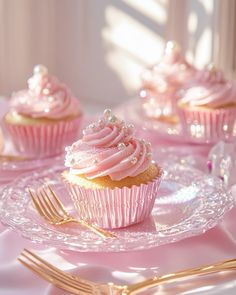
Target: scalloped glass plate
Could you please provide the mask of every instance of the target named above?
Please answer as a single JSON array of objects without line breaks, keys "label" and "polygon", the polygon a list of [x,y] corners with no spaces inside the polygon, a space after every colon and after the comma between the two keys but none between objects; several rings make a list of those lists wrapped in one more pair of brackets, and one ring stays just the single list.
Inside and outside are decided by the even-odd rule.
[{"label": "scalloped glass plate", "polygon": [[47,223],[38,215],[33,206],[26,191],[27,187],[37,188],[46,183],[54,187],[60,198],[67,208],[72,214],[76,215],[60,176],[64,168],[63,166],[58,166],[50,169],[46,169],[26,175],[22,178],[17,180],[3,190],[0,202],[0,218],[2,223],[17,231],[24,237],[36,243],[42,243],[62,249],[90,252],[114,252],[146,249],[173,242],[193,236],[201,234],[213,227],[221,220],[226,212],[232,208],[233,204],[233,198],[230,192],[226,191],[222,181],[216,178],[211,177],[196,169],[190,166],[177,163],[171,165],[163,166],[165,173],[152,213],[151,217],[142,223],[114,231],[119,239],[105,239],[101,238],[92,232],[75,224],[60,226],[52,226]]},{"label": "scalloped glass plate", "polygon": [[[153,133],[158,134],[158,137],[169,140],[179,143],[188,143],[201,144],[207,145],[210,143],[206,143],[204,139],[200,140],[199,138],[197,141],[192,138],[188,138],[185,134],[184,136],[181,125],[179,123],[173,124],[166,122],[154,119],[148,118],[143,111],[141,103],[141,98],[138,97],[131,99],[124,103],[118,106],[114,111],[114,113],[124,119],[128,122],[133,123],[138,131],[140,129],[145,132],[149,131]],[[231,140],[236,139],[236,124],[234,128],[233,139]]]},{"label": "scalloped glass plate", "polygon": [[51,166],[56,164],[54,163],[61,164],[64,162],[64,155],[58,155],[60,156],[46,158],[38,159],[29,159],[23,160],[23,158],[18,160],[10,159],[12,160],[4,160],[0,159],[0,184],[4,184],[13,180],[20,175],[24,173],[28,173],[30,171],[41,168]]}]

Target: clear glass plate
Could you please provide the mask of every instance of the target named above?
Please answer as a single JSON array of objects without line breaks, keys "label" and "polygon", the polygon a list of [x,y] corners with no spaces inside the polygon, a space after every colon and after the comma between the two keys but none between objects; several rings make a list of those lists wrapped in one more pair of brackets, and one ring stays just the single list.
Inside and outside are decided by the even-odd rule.
[{"label": "clear glass plate", "polygon": [[37,169],[46,166],[50,166],[54,163],[57,162],[62,163],[64,160],[64,154],[63,154],[53,157],[44,158],[38,159],[37,158],[33,159],[27,159],[23,160],[23,158],[18,160],[15,160],[13,159],[9,161],[0,161],[0,171],[13,171],[11,170],[18,171],[25,171],[33,169]]},{"label": "clear glass plate", "polygon": [[[129,100],[126,102],[118,106],[114,111],[116,115],[135,125],[137,130],[141,130],[146,132],[148,131],[158,135],[158,137],[163,139],[170,140],[174,142],[181,143],[207,144],[204,139],[200,140],[201,139],[196,140],[183,134],[182,128],[180,123],[173,124],[168,122],[155,119],[148,118],[145,114],[142,108],[141,102],[141,98],[137,97]],[[232,140],[236,140],[236,126],[235,126]]]},{"label": "clear glass plate", "polygon": [[59,156],[47,158],[38,159],[20,160],[15,160],[11,159],[10,161],[4,161],[0,159],[0,185],[3,185],[7,183],[12,181],[21,175],[25,173],[28,173],[33,170],[38,169],[45,167],[49,167],[56,164],[62,164],[64,161],[64,155],[59,155]]},{"label": "clear glass plate", "polygon": [[44,182],[52,185],[69,211],[76,216],[73,206],[61,180],[61,173],[65,167],[59,166],[28,174],[12,183],[2,191],[2,196],[0,200],[0,219],[3,223],[19,233],[24,237],[38,243],[42,243],[62,249],[90,252],[114,252],[146,249],[173,242],[193,236],[201,234],[213,227],[222,219],[225,213],[233,207],[233,198],[230,192],[225,189],[222,181],[216,178],[211,177],[191,166],[173,162],[172,164],[162,165],[165,171],[163,180],[150,218],[144,222],[136,225],[114,231],[119,239],[104,239],[99,237],[95,234],[88,230],[75,224],[60,226],[52,226],[45,222],[37,213],[32,205],[26,190],[29,186],[35,188],[40,187]]}]

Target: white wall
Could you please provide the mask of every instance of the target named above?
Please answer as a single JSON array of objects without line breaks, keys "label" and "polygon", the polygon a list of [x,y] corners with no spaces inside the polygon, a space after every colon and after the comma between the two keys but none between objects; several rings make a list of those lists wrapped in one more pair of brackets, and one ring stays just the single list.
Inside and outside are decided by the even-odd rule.
[{"label": "white wall", "polygon": [[[144,67],[153,63],[160,59],[166,39],[177,39],[190,60],[200,67],[206,63],[214,60],[223,67],[227,64],[227,73],[232,70],[231,61],[234,56],[225,54],[226,46],[219,51],[219,32],[222,27],[219,21],[222,12],[219,6],[228,1],[228,5],[224,12],[224,18],[227,18],[228,12],[232,10],[232,0],[124,0],[0,0],[0,94],[8,95],[13,91],[26,87],[26,82],[32,71],[33,66],[38,63],[47,65],[50,71],[67,83],[83,103],[94,103],[111,106],[119,103],[135,95],[140,84],[139,75]],[[232,30],[232,20],[221,34]]]}]

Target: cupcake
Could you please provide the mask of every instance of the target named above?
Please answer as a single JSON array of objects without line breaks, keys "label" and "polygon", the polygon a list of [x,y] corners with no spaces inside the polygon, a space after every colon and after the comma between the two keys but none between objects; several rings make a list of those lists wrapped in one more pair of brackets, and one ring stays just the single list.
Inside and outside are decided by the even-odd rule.
[{"label": "cupcake", "polygon": [[195,73],[195,68],[188,63],[183,56],[178,45],[174,41],[169,41],[166,45],[164,55],[161,62],[157,64],[149,70],[146,70],[141,77],[143,86],[140,92],[140,96],[142,99],[142,106],[147,116],[153,118],[166,121],[170,123],[176,123],[176,112],[177,92],[192,79]]},{"label": "cupcake", "polygon": [[56,78],[48,74],[47,68],[41,65],[35,66],[33,75],[28,81],[28,89],[17,92],[12,95],[10,102],[10,109],[4,118],[5,124],[15,146],[18,152],[25,154],[32,157],[45,157],[57,155],[64,151],[64,147],[73,142],[78,136],[80,128],[82,115],[78,100],[72,94],[69,89]]},{"label": "cupcake", "polygon": [[80,218],[90,221],[104,228],[120,228],[141,222],[150,215],[153,207],[161,179],[162,173],[161,169],[152,159],[151,144],[142,139],[137,139],[134,135],[134,125],[127,125],[112,114],[110,110],[105,110],[103,116],[99,119],[97,123],[90,125],[84,130],[82,139],[72,144],[72,146],[66,148],[65,166],[70,168],[63,172],[62,176]]},{"label": "cupcake", "polygon": [[178,103],[178,110],[182,126],[183,132],[186,135],[192,140],[198,142],[214,143],[220,140],[231,140],[234,131],[234,127],[236,119],[236,85],[234,81],[226,80],[222,72],[211,65],[209,65],[197,74],[191,84],[184,92]]}]

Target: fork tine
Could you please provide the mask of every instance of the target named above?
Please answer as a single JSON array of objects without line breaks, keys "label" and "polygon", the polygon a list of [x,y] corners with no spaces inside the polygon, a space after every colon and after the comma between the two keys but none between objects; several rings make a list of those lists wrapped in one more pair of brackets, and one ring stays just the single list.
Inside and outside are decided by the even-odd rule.
[{"label": "fork tine", "polygon": [[[91,225],[84,220],[80,220],[78,223],[81,225],[85,226],[91,230],[104,238],[105,237],[115,238],[117,237],[113,234],[108,232],[107,231],[95,226],[91,224]],[[57,196],[56,197],[56,193],[53,190],[49,184],[48,187],[55,201],[64,214],[64,217],[72,218],[68,212],[66,210],[64,206]]]},{"label": "fork tine", "polygon": [[81,292],[84,294],[92,294],[90,291],[89,293],[86,291],[80,290],[77,286],[71,285],[63,281],[59,280],[51,275],[47,273],[46,273],[36,266],[34,266],[31,264],[26,262],[20,258],[17,258],[19,262],[27,268],[47,281],[62,289],[66,291],[71,292],[74,294],[79,295],[83,294]]},{"label": "fork tine", "polygon": [[[75,287],[81,291],[86,293],[87,294],[92,294],[93,288],[94,283],[84,280],[80,280],[79,278],[64,272],[44,260],[35,254],[30,251],[26,249],[24,249],[24,250],[21,254],[21,256],[28,260],[30,263],[30,265],[44,273],[46,272],[47,275],[51,277],[51,281],[49,282],[55,282],[52,280],[55,280],[66,283],[66,284],[70,284],[70,286]],[[22,260],[20,257],[20,261],[22,262]],[[23,262],[25,262],[26,263],[24,259]]]},{"label": "fork tine", "polygon": [[64,206],[56,195],[54,191],[53,190],[49,184],[48,187],[53,197],[59,208],[63,211],[65,215],[69,215],[68,214],[65,209]]},{"label": "fork tine", "polygon": [[42,209],[42,208],[38,200],[38,196],[36,194],[37,198],[37,201],[36,198],[34,195],[34,194],[30,188],[28,188],[28,191],[32,201],[33,201],[34,204],[36,209],[42,217],[47,219],[48,220],[50,219],[47,217]]},{"label": "fork tine", "polygon": [[[34,203],[37,210],[43,218],[44,218],[51,224],[58,225],[70,222],[75,222],[89,229],[104,238],[117,238],[115,235],[94,225],[89,223],[84,220],[80,220],[76,219],[67,212],[65,208],[49,185],[49,189],[52,196],[48,195],[47,191],[43,188],[38,190],[38,193],[33,193],[29,188],[30,195]],[[57,207],[58,204],[58,209]]]},{"label": "fork tine", "polygon": [[28,192],[31,198],[31,199],[37,210],[40,214],[41,215],[43,215],[41,211],[41,209],[38,204],[33,194],[33,193],[30,188],[28,188]]},{"label": "fork tine", "polygon": [[41,194],[41,199],[40,196],[37,194],[36,194],[38,202],[41,208],[43,213],[44,213],[44,216],[47,217],[47,218],[50,222],[54,217],[47,205],[47,204],[43,196]]},{"label": "fork tine", "polygon": [[45,205],[50,212],[51,214],[51,216],[55,217],[60,219],[64,217],[60,214],[60,213],[56,208],[53,203],[50,199],[46,191],[42,188],[42,190],[40,190],[40,194],[42,199],[43,200]]},{"label": "fork tine", "polygon": [[43,218],[50,222],[52,219],[50,212],[48,212],[48,211],[45,207],[45,206],[36,192],[34,194],[31,189],[28,189],[32,200],[36,208],[36,209],[40,214]]}]

